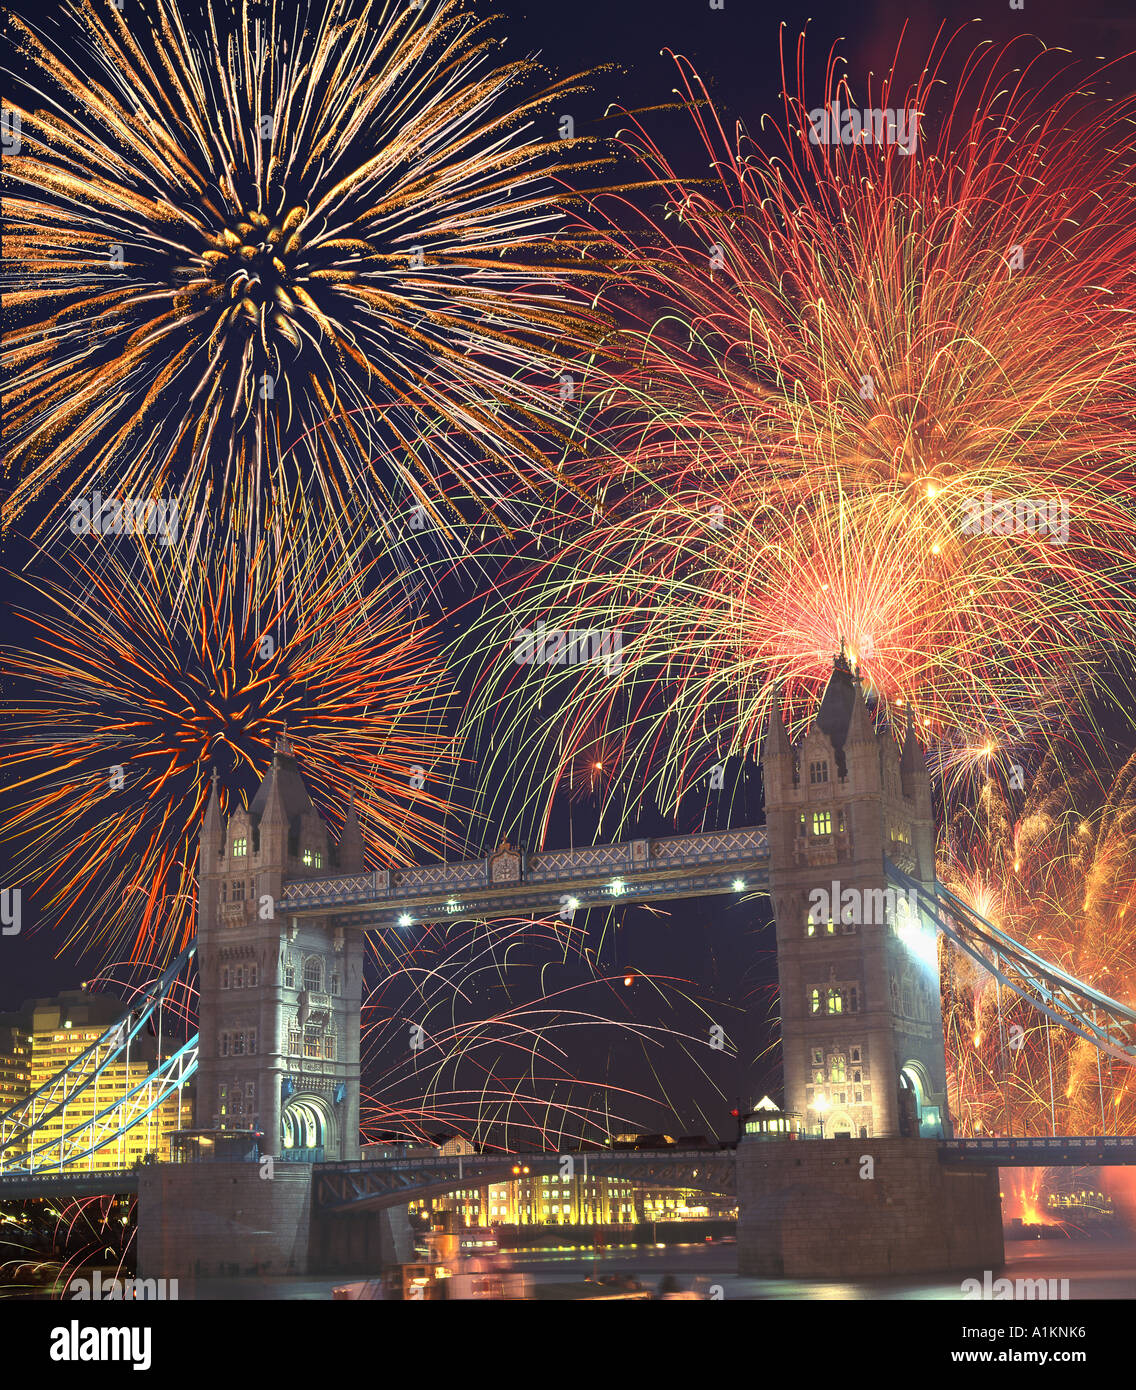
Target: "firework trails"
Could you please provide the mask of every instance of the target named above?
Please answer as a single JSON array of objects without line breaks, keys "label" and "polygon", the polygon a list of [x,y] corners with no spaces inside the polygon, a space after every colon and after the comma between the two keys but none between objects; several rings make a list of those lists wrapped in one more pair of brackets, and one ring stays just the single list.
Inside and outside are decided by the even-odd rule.
[{"label": "firework trails", "polygon": [[384,515],[417,507],[439,527],[456,515],[450,496],[460,492],[493,513],[508,478],[536,485],[557,475],[538,442],[555,456],[565,439],[560,380],[594,332],[570,283],[584,271],[578,252],[557,236],[564,219],[555,184],[556,106],[574,84],[532,92],[532,63],[492,64],[497,42],[488,25],[446,0],[427,18],[417,6],[327,3],[206,9],[204,45],[174,0],[154,0],[140,24],[136,7],[79,4],[60,47],[17,18],[12,23],[43,102],[11,110],[21,130],[21,151],[6,161],[9,283],[9,465],[17,475],[5,515],[17,519],[62,481],[84,488],[108,475],[125,494],[151,497],[167,486],[178,494],[184,514],[208,503],[239,526],[300,489],[326,505],[329,517],[370,504]]}]

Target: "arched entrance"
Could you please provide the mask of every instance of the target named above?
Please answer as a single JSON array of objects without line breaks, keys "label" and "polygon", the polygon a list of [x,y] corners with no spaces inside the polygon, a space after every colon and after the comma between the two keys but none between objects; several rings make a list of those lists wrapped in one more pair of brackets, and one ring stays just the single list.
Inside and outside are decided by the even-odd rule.
[{"label": "arched entrance", "polygon": [[900,1073],[900,1128],[902,1134],[924,1138],[945,1138],[941,1107],[930,1102],[930,1090],[927,1075],[922,1063],[912,1060],[905,1063]]},{"label": "arched entrance", "polygon": [[334,1119],[323,1098],[312,1095],[294,1095],[288,1099],[281,1116],[282,1132],[282,1158],[297,1161],[320,1161],[328,1150],[337,1151]]}]

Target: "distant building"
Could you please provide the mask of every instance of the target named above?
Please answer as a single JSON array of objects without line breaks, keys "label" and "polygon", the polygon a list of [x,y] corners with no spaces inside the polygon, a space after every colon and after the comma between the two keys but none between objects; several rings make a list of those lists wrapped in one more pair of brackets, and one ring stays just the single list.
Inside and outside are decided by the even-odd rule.
[{"label": "distant building", "polygon": [[[89,1146],[82,1131],[65,1143],[65,1135],[84,1126],[149,1077],[157,1063],[157,1041],[146,1033],[132,1040],[128,1064],[125,1053],[104,1068],[98,1078],[62,1105],[63,1093],[53,1099],[47,1110],[59,1108],[59,1113],[39,1119],[36,1131],[37,1165],[98,1171],[129,1167],[152,1153],[167,1157],[169,1136],[188,1121],[189,1103],[179,1095],[172,1096],[129,1131],[85,1158],[71,1162],[66,1154]],[[27,1001],[18,1013],[0,1016],[0,1112],[31,1097],[90,1048],[127,1009],[126,1002],[112,994],[73,990],[54,997]],[[5,1167],[23,1160],[13,1149],[3,1154]]]}]

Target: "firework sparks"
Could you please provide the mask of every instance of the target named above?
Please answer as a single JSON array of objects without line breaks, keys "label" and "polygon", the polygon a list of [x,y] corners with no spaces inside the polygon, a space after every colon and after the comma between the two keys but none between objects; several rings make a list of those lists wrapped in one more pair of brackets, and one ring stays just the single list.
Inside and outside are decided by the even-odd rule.
[{"label": "firework sparks", "polygon": [[45,903],[41,920],[66,929],[68,941],[163,965],[193,937],[197,842],[213,769],[220,773],[222,812],[228,814],[259,785],[283,729],[326,796],[332,822],[354,796],[365,844],[377,862],[405,865],[419,848],[435,856],[444,844],[447,680],[435,656],[432,626],[373,574],[374,562],[352,569],[309,551],[283,590],[281,543],[267,540],[246,560],[239,547],[205,544],[189,552],[99,550],[96,560],[75,554],[58,580],[30,580],[29,645],[8,655],[8,671],[27,695],[14,715],[4,763],[15,791],[3,835],[21,844],[24,880]]},{"label": "firework sparks", "polygon": [[311,7],[209,8],[203,44],[193,38],[176,0],[157,0],[127,12],[83,0],[72,9],[74,48],[60,52],[19,18],[12,23],[45,105],[11,110],[21,129],[21,152],[6,160],[9,286],[9,464],[18,476],[5,513],[10,522],[65,477],[81,488],[108,471],[126,493],[147,496],[174,485],[187,513],[210,500],[250,526],[263,503],[304,491],[333,517],[369,502],[383,517],[412,499],[441,528],[457,517],[452,498],[461,493],[494,513],[508,478],[531,486],[558,476],[536,441],[556,449],[566,438],[558,381],[594,335],[594,320],[570,286],[587,269],[558,233],[565,216],[551,176],[561,168],[540,133],[572,82],[532,94],[533,63],[491,64],[498,45],[490,26],[446,0],[431,14],[351,0],[313,0]]}]

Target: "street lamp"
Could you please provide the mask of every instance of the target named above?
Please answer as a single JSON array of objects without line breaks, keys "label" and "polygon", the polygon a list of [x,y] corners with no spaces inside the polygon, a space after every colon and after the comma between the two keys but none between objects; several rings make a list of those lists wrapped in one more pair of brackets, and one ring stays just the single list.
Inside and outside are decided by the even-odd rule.
[{"label": "street lamp", "polygon": [[820,1138],[824,1139],[824,1133],[825,1113],[828,1107],[828,1102],[825,1094],[819,1094],[815,1100],[814,1107],[818,1114],[820,1130]]}]

